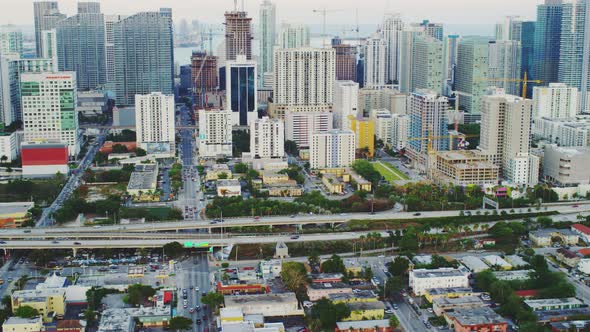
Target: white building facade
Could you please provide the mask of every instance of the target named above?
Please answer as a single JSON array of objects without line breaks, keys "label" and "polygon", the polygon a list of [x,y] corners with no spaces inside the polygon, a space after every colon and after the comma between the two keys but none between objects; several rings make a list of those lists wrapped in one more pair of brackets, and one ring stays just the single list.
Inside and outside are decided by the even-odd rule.
[{"label": "white building facade", "polygon": [[334,104],[333,108],[334,120],[334,128],[341,129],[351,128],[348,119],[348,115],[358,116],[359,104],[358,100],[359,96],[359,84],[352,81],[336,81],[334,85]]},{"label": "white building facade", "polygon": [[288,110],[285,114],[285,138],[297,143],[298,147],[305,149],[310,147],[311,142],[311,138],[314,133],[324,133],[330,131],[333,127],[333,114],[329,112],[297,112]]},{"label": "white building facade", "polygon": [[135,95],[136,136],[137,146],[145,150],[148,154],[167,155],[175,155],[175,110],[174,95],[165,95],[159,92],[146,95]]},{"label": "white building facade", "polygon": [[332,130],[324,133],[314,133],[311,138],[310,157],[310,167],[314,169],[349,167],[355,160],[355,136],[353,132],[349,130]]},{"label": "white building facade", "polygon": [[579,91],[575,88],[569,87],[565,84],[561,83],[550,83],[548,87],[533,87],[533,119],[536,120],[541,118],[556,119],[563,119],[572,118],[578,114],[579,106]]},{"label": "white building facade", "polygon": [[199,155],[204,158],[215,158],[219,156],[232,156],[232,133],[231,110],[199,110]]},{"label": "white building facade", "polygon": [[279,119],[271,119],[268,117],[263,117],[252,122],[250,126],[250,152],[253,158],[281,158],[285,156],[284,145],[284,123]]}]

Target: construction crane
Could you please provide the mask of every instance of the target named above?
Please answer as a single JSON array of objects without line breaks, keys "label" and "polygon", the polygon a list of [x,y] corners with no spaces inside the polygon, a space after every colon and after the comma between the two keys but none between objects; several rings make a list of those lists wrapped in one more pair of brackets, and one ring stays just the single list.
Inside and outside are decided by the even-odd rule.
[{"label": "construction crane", "polygon": [[452,139],[460,136],[463,137],[468,138],[479,137],[479,135],[471,134],[462,134],[460,135],[451,135],[437,136],[431,135],[423,137],[415,137],[409,138],[406,140],[411,141],[428,141],[428,146],[427,150],[429,154],[430,153],[437,151],[433,149],[433,141],[440,140],[448,139]]},{"label": "construction crane", "polygon": [[313,12],[322,14],[323,18],[322,30],[323,42],[323,43],[324,48],[327,44],[326,43],[325,37],[326,39],[326,18],[328,13],[343,11],[340,9],[333,9],[329,10],[325,8],[322,9],[314,9]]},{"label": "construction crane", "polygon": [[530,80],[529,81],[528,76],[526,71],[523,78],[522,79],[518,78],[514,79],[515,78],[477,78],[476,81],[500,82],[522,83],[522,98],[526,100],[526,94],[528,83],[534,83],[539,84],[544,82],[541,80]]}]

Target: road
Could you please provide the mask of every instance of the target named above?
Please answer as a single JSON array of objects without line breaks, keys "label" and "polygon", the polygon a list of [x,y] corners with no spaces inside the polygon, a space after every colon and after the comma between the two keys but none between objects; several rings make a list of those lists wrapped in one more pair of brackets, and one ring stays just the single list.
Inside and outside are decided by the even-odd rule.
[{"label": "road", "polygon": [[[177,312],[178,314],[193,319],[193,332],[199,332],[204,331],[205,327],[212,322],[210,310],[204,310],[201,298],[203,293],[208,293],[211,289],[211,284],[207,254],[200,253],[190,259],[180,264],[176,279],[178,289],[180,287]],[[186,292],[186,299],[183,298],[184,289]],[[201,320],[201,324],[196,323],[199,318]],[[212,331],[210,326],[208,331]]]},{"label": "road", "polygon": [[51,205],[43,210],[42,214],[36,224],[37,227],[48,226],[54,224],[51,214],[58,210],[80,184],[84,172],[92,163],[97,152],[104,142],[106,135],[106,130],[101,130],[100,134],[95,138],[95,143],[90,146],[86,154],[79,163],[78,168],[72,171],[60,193]]},{"label": "road", "polygon": [[[200,187],[201,185],[199,175],[195,166],[197,163],[197,155],[195,150],[196,146],[194,136],[196,131],[192,129],[182,129],[180,132],[180,145],[178,149],[179,156],[182,162],[183,170],[182,174],[183,186],[177,205],[183,212],[185,220],[198,220],[200,216],[200,212],[205,206],[204,197]],[[183,105],[180,109],[180,116],[177,121],[177,125],[182,125],[187,126],[192,124],[190,109]]]},{"label": "road", "polygon": [[[547,262],[550,270],[556,272],[561,272],[565,274],[571,284],[575,287],[576,291],[576,295],[578,298],[583,300],[586,304],[590,304],[590,287],[585,284],[578,279],[574,277],[569,273],[567,269],[559,267],[552,262],[551,260],[547,259]],[[557,248],[547,247],[543,248],[534,248],[536,254],[545,255],[552,255],[556,252]],[[572,247],[571,250],[576,251],[581,248],[576,247]]]}]

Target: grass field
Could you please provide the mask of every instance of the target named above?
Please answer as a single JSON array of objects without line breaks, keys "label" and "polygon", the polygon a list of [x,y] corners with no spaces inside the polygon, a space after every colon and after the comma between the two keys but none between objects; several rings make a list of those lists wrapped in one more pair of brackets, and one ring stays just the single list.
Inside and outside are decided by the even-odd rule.
[{"label": "grass field", "polygon": [[392,182],[402,180],[410,180],[407,176],[392,165],[390,163],[384,162],[375,162],[377,163],[373,163],[373,164],[375,168],[387,181],[391,183]]}]

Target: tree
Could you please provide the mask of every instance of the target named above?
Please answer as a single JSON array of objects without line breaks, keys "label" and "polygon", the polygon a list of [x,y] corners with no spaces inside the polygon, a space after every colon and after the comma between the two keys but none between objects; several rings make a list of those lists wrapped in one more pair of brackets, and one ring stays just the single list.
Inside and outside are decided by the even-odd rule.
[{"label": "tree", "polygon": [[393,276],[387,280],[386,285],[385,283],[384,296],[386,298],[391,298],[397,293],[401,291],[404,287],[406,283],[402,277],[400,276]]},{"label": "tree", "polygon": [[342,319],[346,318],[350,316],[350,309],[343,303],[338,303],[336,304],[325,298],[318,300],[312,308],[311,315],[311,319],[319,319],[321,323],[322,328],[327,330],[329,329],[333,329],[337,322],[342,321]]},{"label": "tree", "polygon": [[307,282],[306,271],[305,267],[302,263],[298,262],[285,262],[282,267],[281,278],[286,288],[294,292],[301,301],[306,295],[306,288]]},{"label": "tree", "polygon": [[136,156],[146,156],[147,154],[146,150],[145,150],[141,148],[136,148],[135,150]]},{"label": "tree", "polygon": [[291,140],[286,140],[284,143],[284,149],[287,154],[294,156],[298,156],[299,154],[299,150],[298,146],[296,142]]},{"label": "tree", "polygon": [[168,243],[163,246],[163,250],[165,255],[172,258],[176,258],[180,256],[184,253],[184,248],[180,243],[175,241],[175,242]]},{"label": "tree", "polygon": [[224,303],[224,298],[223,294],[216,292],[210,292],[201,298],[201,302],[207,305],[216,310],[220,305]]},{"label": "tree", "polygon": [[331,258],[325,261],[321,264],[321,271],[324,273],[344,273],[346,269],[343,261],[340,256],[334,254]]},{"label": "tree", "polygon": [[248,167],[245,163],[241,163],[241,162],[234,165],[234,172],[237,173],[247,173],[248,169]]},{"label": "tree", "polygon": [[406,274],[409,268],[409,262],[406,258],[399,256],[394,259],[394,261],[389,265],[388,269],[390,273],[394,276],[400,276],[400,277]]},{"label": "tree", "polygon": [[374,167],[371,163],[366,160],[357,160],[353,163],[352,167],[357,173],[367,180],[371,182],[376,186],[381,178],[380,174]]},{"label": "tree", "polygon": [[399,321],[395,315],[392,315],[389,319],[389,326],[393,329],[394,329],[400,325]]},{"label": "tree", "polygon": [[184,330],[190,330],[192,327],[192,323],[193,323],[192,319],[181,316],[176,316],[171,319],[168,323],[168,328],[171,330],[179,331]]},{"label": "tree", "polygon": [[370,281],[374,276],[373,272],[371,268],[372,267],[366,267],[363,272],[365,280]]},{"label": "tree", "polygon": [[89,324],[91,324],[96,321],[97,316],[97,312],[93,310],[89,309],[87,309],[83,312],[84,318]]},{"label": "tree", "polygon": [[218,179],[222,180],[223,179],[228,179],[228,174],[226,173],[222,173],[218,174]]},{"label": "tree", "polygon": [[314,268],[319,267],[321,263],[321,260],[319,256],[316,251],[313,251],[308,258],[308,262],[311,267]]},{"label": "tree", "polygon": [[14,311],[15,316],[22,318],[32,318],[40,316],[38,310],[30,306],[21,306]]},{"label": "tree", "polygon": [[134,284],[129,287],[127,297],[127,303],[134,305],[140,305],[144,303],[147,299],[155,294],[155,290],[150,286],[138,284]]},{"label": "tree", "polygon": [[119,144],[115,144],[114,146],[113,144],[112,151],[114,153],[127,153],[128,151],[127,147],[125,145]]}]

